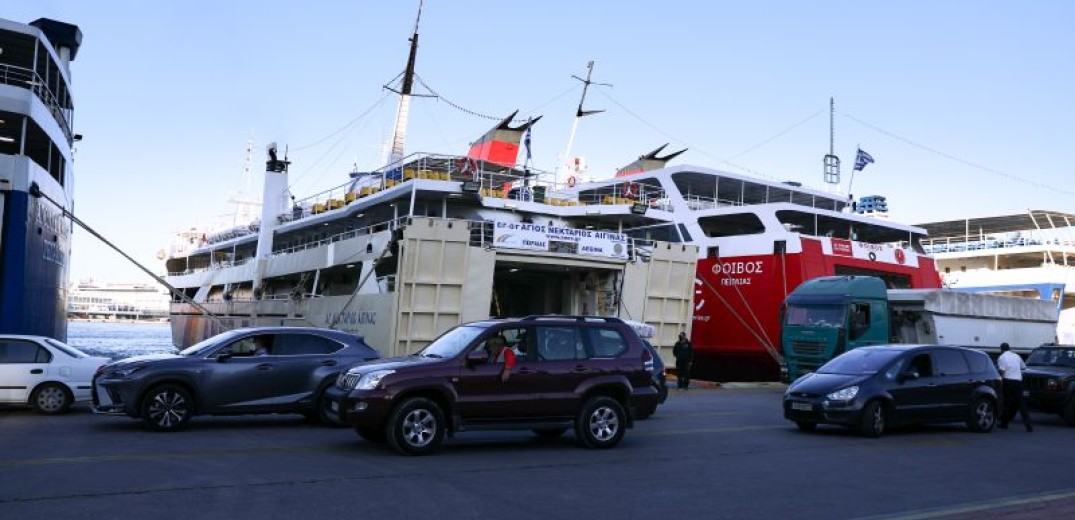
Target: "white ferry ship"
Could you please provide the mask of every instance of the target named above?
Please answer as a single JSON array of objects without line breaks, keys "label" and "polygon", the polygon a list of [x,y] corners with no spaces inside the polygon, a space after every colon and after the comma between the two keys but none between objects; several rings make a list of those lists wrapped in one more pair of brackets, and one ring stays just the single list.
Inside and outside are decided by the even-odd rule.
[{"label": "white ferry ship", "polygon": [[168,319],[169,294],[167,290],[159,286],[130,283],[95,283],[91,281],[83,281],[72,287],[69,293],[67,312],[69,318],[89,320],[162,321]]},{"label": "white ferry ship", "polygon": [[576,176],[536,171],[517,165],[522,135],[536,120],[513,126],[510,115],[459,156],[422,153],[404,156],[402,146],[417,33],[403,81],[391,165],[354,176],[348,183],[309,198],[293,200],[288,196],[287,161],[272,154],[268,159],[261,220],[214,234],[191,229],[178,235],[180,243],[167,254],[168,281],[181,291],[170,306],[175,345],[184,346],[227,328],[258,324],[327,326],[362,333],[370,344],[389,355],[413,352],[453,325],[476,319],[544,313],[616,315],[655,326],[654,344],[669,350],[680,330],[690,332],[696,351],[696,373],[703,378],[722,380],[777,380],[780,374],[779,313],[784,297],[809,277],[839,274],[869,274],[883,277],[892,287],[925,288],[941,285],[934,263],[920,248],[923,229],[847,212],[845,196],[696,166],[666,166],[679,152],[660,156],[661,148],[624,167],[606,180],[582,183]]},{"label": "white ferry ship", "polygon": [[1055,301],[1059,312],[1057,338],[1060,343],[1075,344],[1075,214],[1043,210],[1029,210],[1024,213],[975,217],[922,224],[931,237],[924,243],[925,249],[936,259],[945,286],[957,290],[1036,298]]},{"label": "white ferry ship", "polygon": [[62,212],[73,206],[72,146],[80,137],[73,132],[73,104],[70,63],[76,57],[83,36],[78,26],[43,18],[27,24],[0,19],[0,333],[42,335],[65,341],[67,336],[66,306],[68,269],[72,227]]}]

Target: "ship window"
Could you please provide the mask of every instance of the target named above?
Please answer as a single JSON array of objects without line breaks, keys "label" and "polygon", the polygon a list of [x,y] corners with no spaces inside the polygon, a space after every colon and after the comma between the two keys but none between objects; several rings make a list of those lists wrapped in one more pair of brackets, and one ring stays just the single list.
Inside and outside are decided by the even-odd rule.
[{"label": "ship window", "polygon": [[698,218],[699,224],[706,235],[712,238],[765,233],[765,227],[757,215],[750,213],[738,213],[740,214],[718,215]]},{"label": "ship window", "polygon": [[679,223],[678,227],[682,241],[687,242],[691,242],[692,240],[691,236],[687,229],[685,225]]},{"label": "ship window", "polygon": [[951,268],[949,267],[945,267],[944,269],[946,274],[949,274],[951,272]]}]

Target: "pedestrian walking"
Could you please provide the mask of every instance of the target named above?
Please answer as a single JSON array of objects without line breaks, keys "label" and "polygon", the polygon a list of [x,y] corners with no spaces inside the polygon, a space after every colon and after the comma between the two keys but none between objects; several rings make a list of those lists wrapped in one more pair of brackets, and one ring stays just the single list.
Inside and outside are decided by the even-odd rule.
[{"label": "pedestrian walking", "polygon": [[693,348],[691,343],[687,337],[685,332],[680,332],[678,341],[673,345],[673,353],[676,363],[677,388],[684,390],[689,388],[690,380],[690,370],[693,357]]},{"label": "pedestrian walking", "polygon": [[1021,416],[1027,432],[1032,432],[1033,430],[1023,393],[1022,372],[1026,367],[1021,357],[1010,350],[1009,343],[1001,343],[1001,354],[997,361],[997,367],[1002,376],[1004,403],[998,428],[1007,428],[1009,422],[1014,419],[1017,408]]}]

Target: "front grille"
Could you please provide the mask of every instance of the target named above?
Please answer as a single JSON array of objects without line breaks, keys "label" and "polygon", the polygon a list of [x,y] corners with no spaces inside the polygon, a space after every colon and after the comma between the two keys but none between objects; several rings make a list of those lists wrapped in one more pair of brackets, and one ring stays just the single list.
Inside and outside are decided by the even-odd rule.
[{"label": "front grille", "polygon": [[813,356],[818,356],[822,354],[825,347],[825,343],[816,342],[796,341],[792,341],[791,345],[793,353],[798,355]]},{"label": "front grille", "polygon": [[344,390],[351,390],[355,388],[361,376],[360,374],[342,373],[338,376],[336,384],[337,387]]}]

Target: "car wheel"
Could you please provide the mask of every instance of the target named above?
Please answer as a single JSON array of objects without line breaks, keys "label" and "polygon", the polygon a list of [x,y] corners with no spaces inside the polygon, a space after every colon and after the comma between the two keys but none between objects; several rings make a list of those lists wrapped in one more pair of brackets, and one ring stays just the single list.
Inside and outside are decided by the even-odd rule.
[{"label": "car wheel", "polygon": [[378,429],[372,429],[361,427],[356,427],[355,430],[358,435],[367,442],[376,443],[382,443],[386,441],[385,431]]},{"label": "car wheel", "polygon": [[73,401],[73,398],[67,389],[60,384],[52,383],[46,383],[36,388],[30,398],[30,403],[39,413],[49,415],[59,414],[68,411]]},{"label": "car wheel", "polygon": [[796,421],[795,423],[798,429],[804,432],[811,432],[815,431],[817,427],[817,423],[808,421]]},{"label": "car wheel", "polygon": [[171,431],[181,428],[189,421],[194,411],[192,398],[187,390],[177,385],[165,384],[153,388],[148,391],[142,401],[141,416],[146,425],[151,429],[157,431]]},{"label": "car wheel", "polygon": [[445,425],[444,414],[439,405],[430,399],[421,397],[414,397],[405,400],[396,407],[390,415],[386,429],[386,437],[391,447],[398,452],[408,455],[425,455],[433,452],[443,440]]},{"label": "car wheel", "polygon": [[984,398],[978,398],[973,401],[970,411],[970,416],[967,420],[967,426],[972,431],[980,433],[986,433],[993,429],[996,422],[996,408],[994,404],[991,400]]},{"label": "car wheel", "polygon": [[1061,413],[1062,419],[1070,426],[1075,426],[1075,396],[1071,396],[1068,400]]},{"label": "car wheel", "polygon": [[549,428],[537,428],[532,431],[539,437],[546,439],[554,439],[560,437],[566,432],[567,428],[563,427],[553,427]]},{"label": "car wheel", "polygon": [[621,404],[614,399],[606,396],[596,396],[585,403],[577,419],[575,427],[577,436],[585,447],[603,449],[613,447],[621,441],[626,427],[626,415]]},{"label": "car wheel", "polygon": [[868,402],[863,411],[860,421],[860,433],[864,436],[874,438],[879,437],[884,433],[886,426],[886,413],[885,408],[880,401],[874,401]]}]

